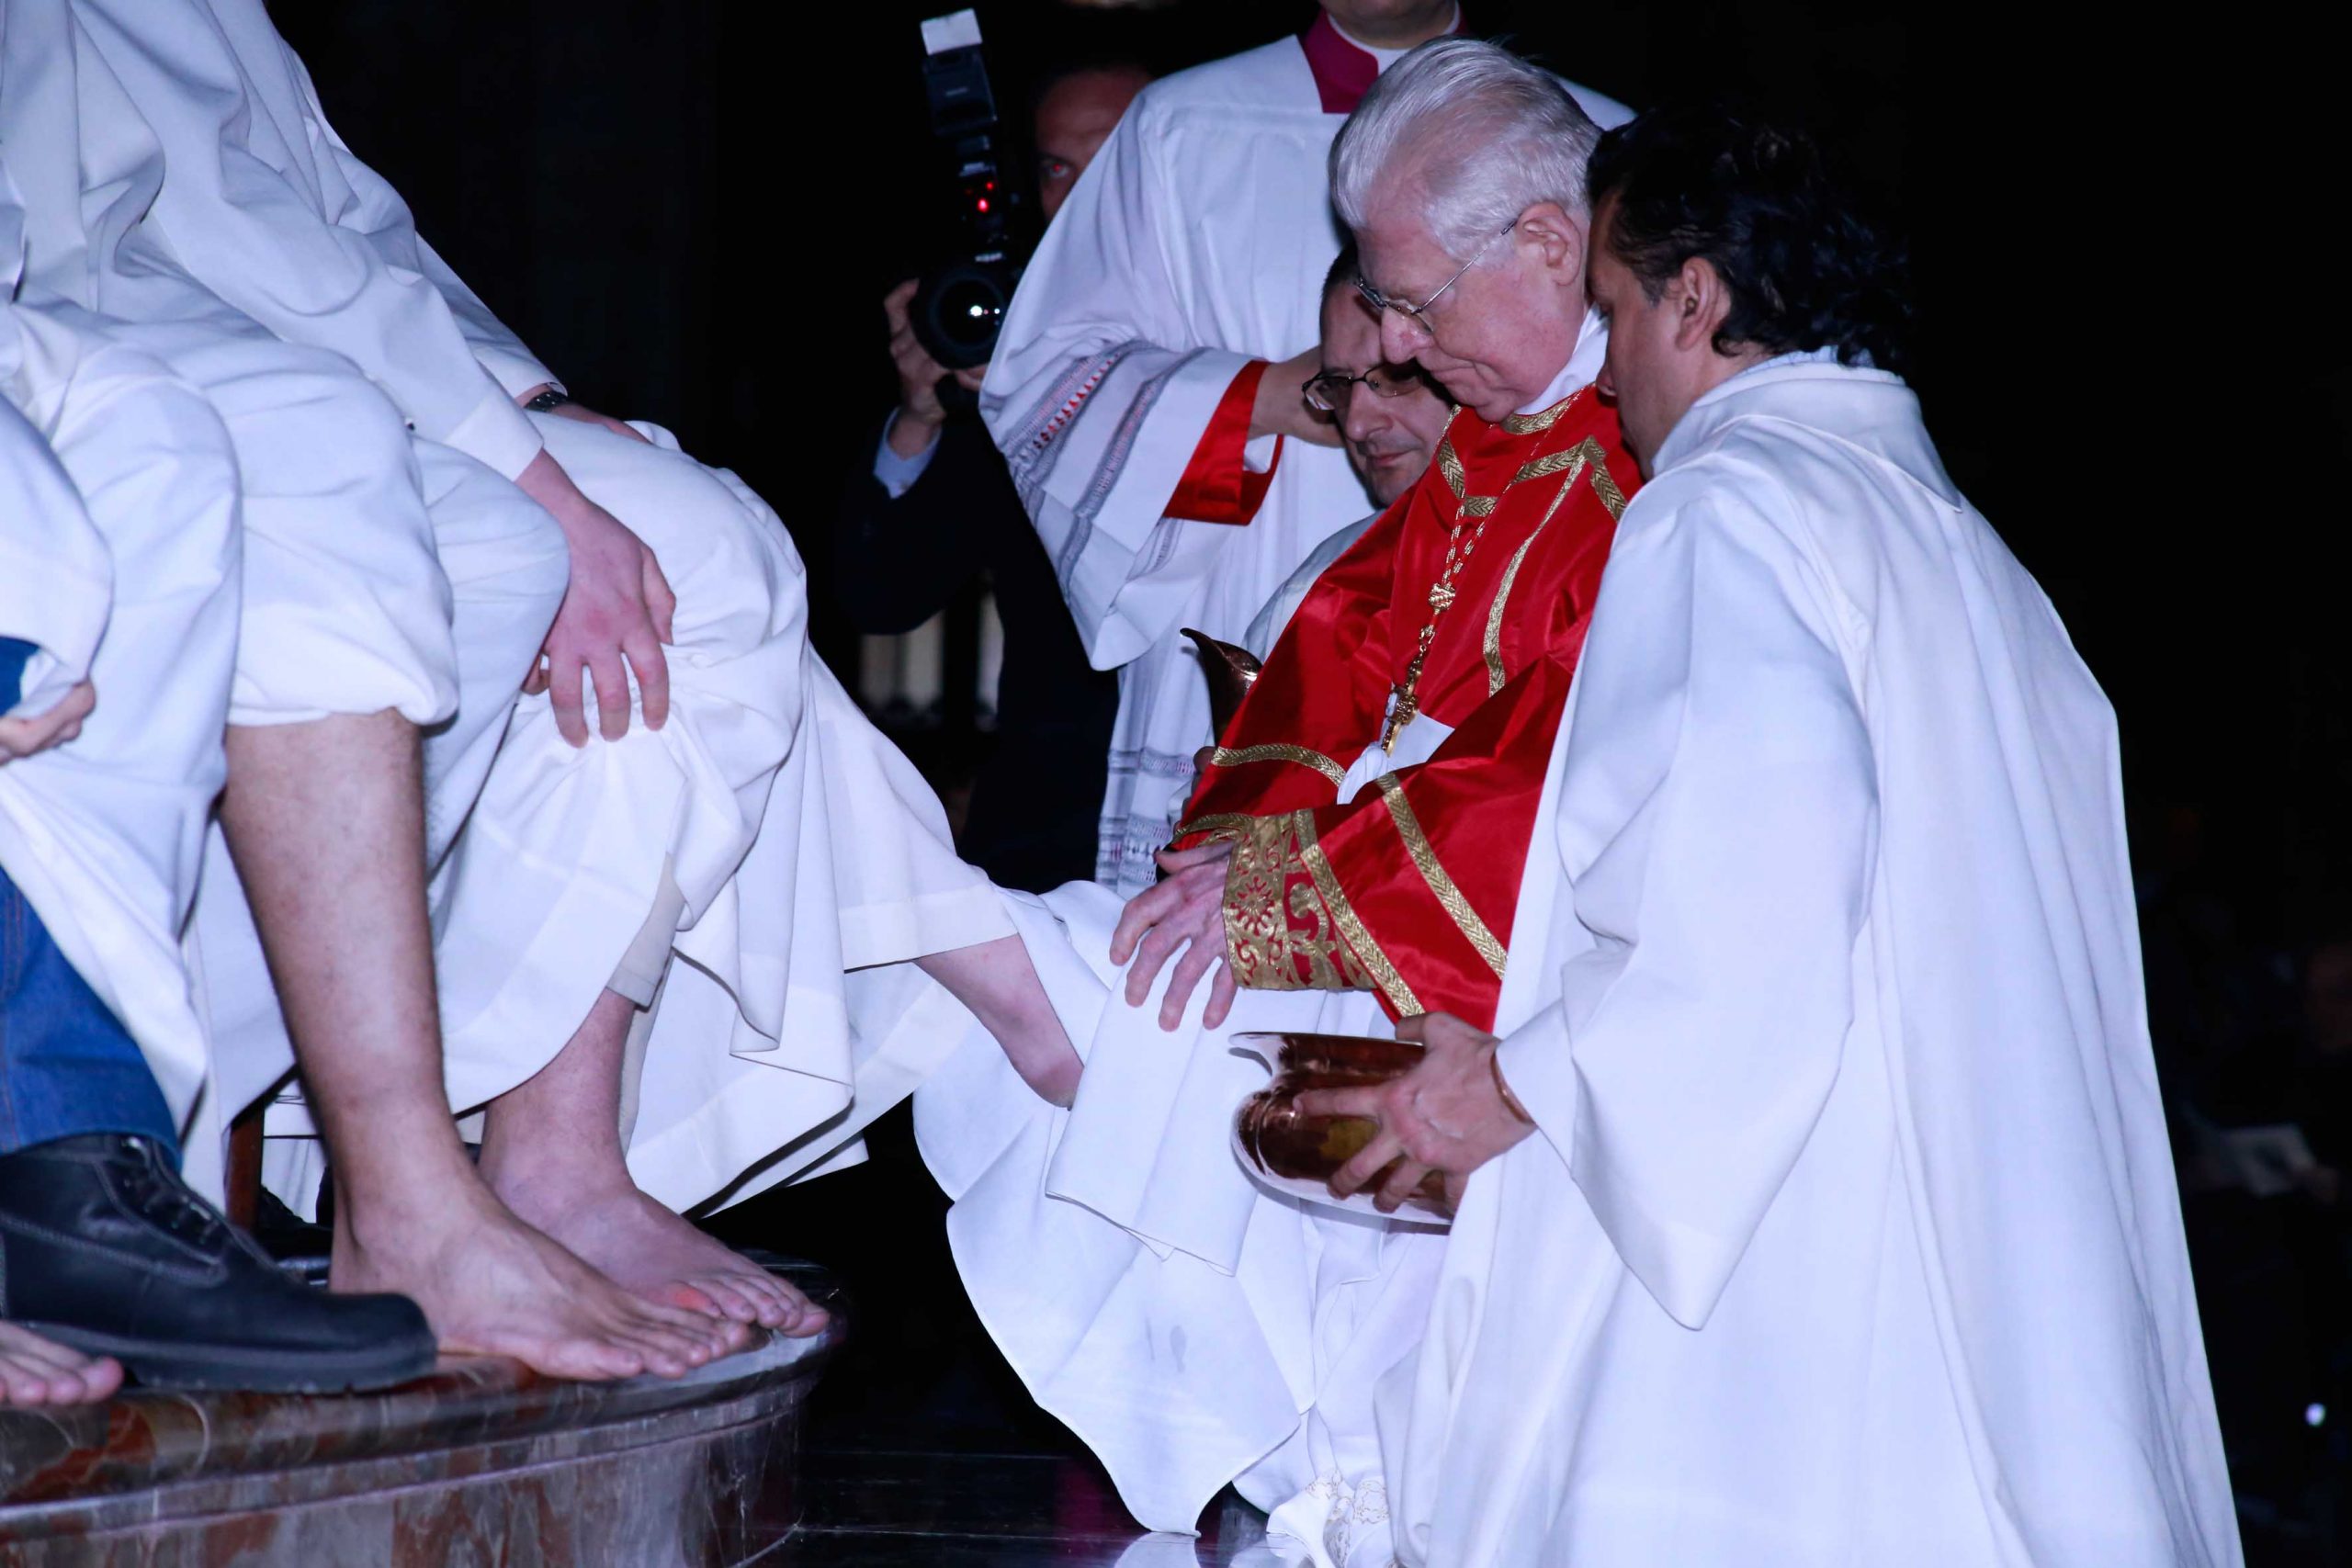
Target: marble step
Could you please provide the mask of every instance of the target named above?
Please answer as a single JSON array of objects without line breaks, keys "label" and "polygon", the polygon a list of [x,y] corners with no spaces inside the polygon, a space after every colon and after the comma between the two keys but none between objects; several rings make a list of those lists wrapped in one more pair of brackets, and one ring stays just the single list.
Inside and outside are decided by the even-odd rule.
[{"label": "marble step", "polygon": [[62,1411],[0,1409],[0,1568],[729,1568],[774,1556],[799,1517],[798,1440],[804,1403],[846,1330],[840,1292],[819,1286],[835,1322],[812,1339],[775,1337],[676,1381],[650,1377],[601,1385],[542,1378],[503,1359],[450,1357],[424,1380],[373,1393],[311,1396],[132,1390],[105,1405]]}]

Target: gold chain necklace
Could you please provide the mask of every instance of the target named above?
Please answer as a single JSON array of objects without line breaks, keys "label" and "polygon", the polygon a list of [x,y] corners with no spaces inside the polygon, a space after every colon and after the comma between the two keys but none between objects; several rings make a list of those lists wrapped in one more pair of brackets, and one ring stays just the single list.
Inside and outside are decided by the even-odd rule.
[{"label": "gold chain necklace", "polygon": [[[1466,474],[1451,440],[1451,420],[1432,461],[1455,496],[1458,504],[1444,561],[1427,595],[1431,614],[1419,633],[1416,649],[1402,681],[1392,685],[1390,711],[1381,742],[1384,753],[1393,754],[1396,741],[1419,713],[1419,684],[1441,619],[1458,595],[1453,581],[1466,564],[1498,508],[1500,496],[1466,496]],[[1538,416],[1515,416],[1504,422],[1503,429],[1516,434],[1523,427],[1537,437],[1534,446],[1576,400],[1575,394]],[[1504,489],[1517,483],[1535,465],[1526,465]],[[1464,530],[1475,517],[1477,526],[1464,537]]]},{"label": "gold chain necklace", "polygon": [[1476,528],[1464,539],[1469,518],[1458,514],[1450,535],[1447,553],[1440,572],[1428,592],[1430,616],[1419,634],[1417,648],[1402,682],[1391,687],[1391,710],[1382,740],[1384,753],[1392,753],[1398,737],[1418,714],[1418,689],[1423,668],[1432,646],[1439,621],[1458,595],[1453,583],[1478,544],[1495,513],[1491,508],[1478,517]]}]

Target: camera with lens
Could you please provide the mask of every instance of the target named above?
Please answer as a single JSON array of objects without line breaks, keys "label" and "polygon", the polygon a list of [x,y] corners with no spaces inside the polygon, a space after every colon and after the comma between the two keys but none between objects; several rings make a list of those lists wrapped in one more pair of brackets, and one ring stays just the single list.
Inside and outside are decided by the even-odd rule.
[{"label": "camera with lens", "polygon": [[[1001,129],[982,52],[978,16],[967,9],[922,21],[925,87],[933,134],[947,156],[950,240],[944,259],[923,273],[910,309],[911,327],[925,350],[948,371],[975,367],[989,359],[1028,251],[1025,203],[1001,166]],[[943,397],[963,392],[952,379],[942,381]]]}]

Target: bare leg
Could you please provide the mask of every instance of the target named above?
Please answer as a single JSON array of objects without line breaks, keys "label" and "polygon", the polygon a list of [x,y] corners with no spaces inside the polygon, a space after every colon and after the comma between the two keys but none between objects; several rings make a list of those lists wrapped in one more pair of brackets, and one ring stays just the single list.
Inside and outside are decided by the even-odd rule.
[{"label": "bare leg", "polygon": [[111,1358],[91,1358],[40,1337],[15,1325],[0,1321],[0,1406],[65,1405],[95,1403],[110,1397],[122,1383],[123,1369]]},{"label": "bare leg", "polygon": [[334,1162],[338,1195],[332,1279],[339,1291],[399,1291],[417,1300],[447,1349],[512,1356],[552,1375],[585,1378],[680,1374],[741,1345],[745,1331],[706,1316],[649,1303],[622,1291],[502,1206],[467,1161],[445,1098],[424,884],[423,806],[417,732],[390,711],[282,726],[230,728],[222,823],[254,914],[311,1102]]},{"label": "bare leg", "polygon": [[625,1044],[637,1007],[627,996],[606,989],[564,1049],[534,1077],[492,1102],[486,1116],[480,1164],[481,1177],[510,1209],[619,1284],[653,1301],[801,1337],[824,1327],[828,1315],[794,1288],[715,1240],[639,1189],[628,1170],[618,1126]]},{"label": "bare leg", "polygon": [[1046,1102],[1066,1108],[1073,1101],[1083,1066],[1053,1009],[1024,945],[1015,936],[923,956],[916,964],[972,1011],[997,1039],[1012,1066],[1029,1086]]}]

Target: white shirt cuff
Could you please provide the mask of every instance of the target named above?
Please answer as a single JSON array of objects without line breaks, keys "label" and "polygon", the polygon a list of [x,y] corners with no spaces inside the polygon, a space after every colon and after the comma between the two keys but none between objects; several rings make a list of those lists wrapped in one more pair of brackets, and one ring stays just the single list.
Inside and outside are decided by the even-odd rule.
[{"label": "white shirt cuff", "polygon": [[526,412],[512,400],[511,395],[493,382],[481,400],[444,439],[444,443],[479,460],[510,480],[519,476],[543,449],[543,442]]}]

